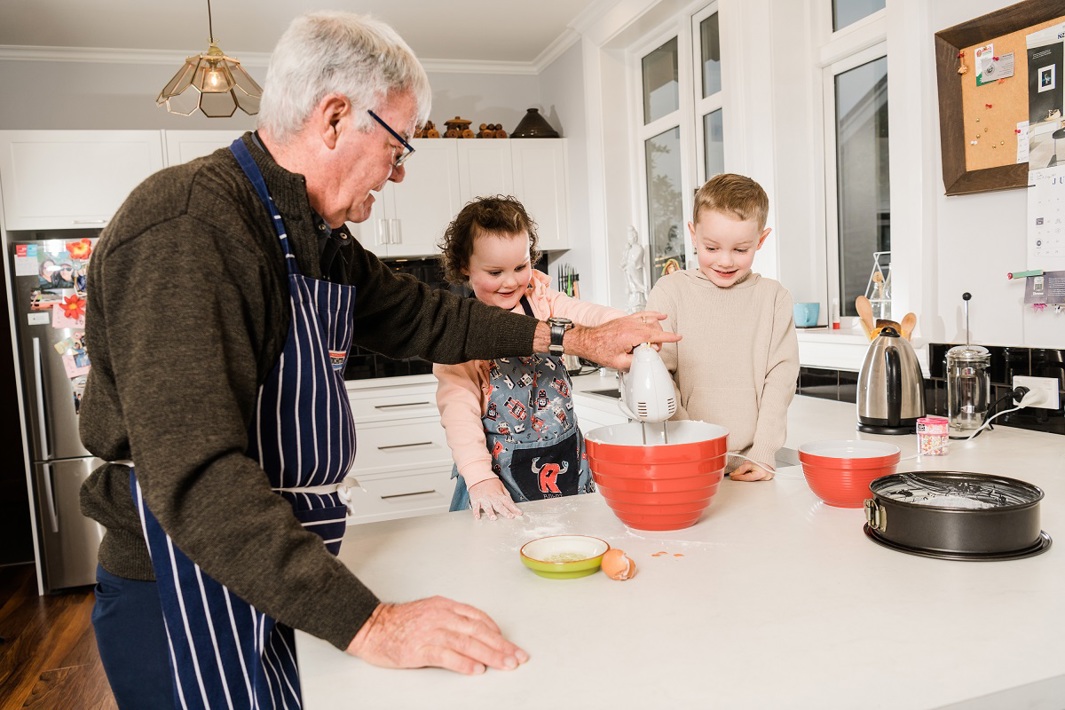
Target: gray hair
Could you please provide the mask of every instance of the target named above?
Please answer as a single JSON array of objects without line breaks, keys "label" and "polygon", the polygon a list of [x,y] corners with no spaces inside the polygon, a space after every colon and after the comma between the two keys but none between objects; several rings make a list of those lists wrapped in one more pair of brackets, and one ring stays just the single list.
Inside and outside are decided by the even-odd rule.
[{"label": "gray hair", "polygon": [[258,117],[258,126],[281,143],[299,131],[322,98],[331,93],[340,93],[350,100],[360,129],[369,131],[374,123],[365,111],[375,109],[391,92],[410,92],[414,96],[418,111],[416,122],[420,127],[427,120],[431,104],[431,90],[426,72],[406,42],[388,25],[371,17],[337,11],[322,11],[302,15],[293,20],[278,42],[270,59]]}]

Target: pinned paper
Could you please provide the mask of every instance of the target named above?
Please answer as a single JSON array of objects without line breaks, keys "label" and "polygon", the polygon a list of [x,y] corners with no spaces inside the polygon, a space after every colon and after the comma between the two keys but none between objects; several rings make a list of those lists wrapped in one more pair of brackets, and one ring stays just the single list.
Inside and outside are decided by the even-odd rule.
[{"label": "pinned paper", "polygon": [[998,56],[991,55],[989,61],[985,61],[982,66],[980,71],[977,76],[977,85],[979,86],[993,82],[997,82],[1014,75],[1014,53],[1009,53]]},{"label": "pinned paper", "polygon": [[976,72],[976,85],[981,86],[997,79],[997,77],[993,78],[986,73],[994,62],[994,57],[993,44],[988,44],[975,50],[974,55],[974,61]]},{"label": "pinned paper", "polygon": [[1017,146],[1016,163],[1027,163],[1029,160],[1029,121],[1023,121],[1018,123],[1015,132],[1017,139]]},{"label": "pinned paper", "polygon": [[1060,305],[1065,303],[1065,271],[1055,271],[1027,277],[1026,284],[1024,302],[1028,304]]}]

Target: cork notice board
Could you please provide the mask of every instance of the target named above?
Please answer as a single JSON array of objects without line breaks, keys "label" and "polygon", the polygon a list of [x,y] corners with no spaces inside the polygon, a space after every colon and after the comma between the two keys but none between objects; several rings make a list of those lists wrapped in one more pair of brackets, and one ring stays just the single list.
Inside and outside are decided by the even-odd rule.
[{"label": "cork notice board", "polygon": [[[1062,0],[1028,0],[936,33],[936,54],[944,185],[947,196],[1027,186],[1028,163],[1017,163],[1018,123],[1028,120],[1028,74],[1026,36],[1034,32],[1065,21]],[[1014,54],[1013,76],[978,86],[976,52],[990,44],[996,57]]]}]

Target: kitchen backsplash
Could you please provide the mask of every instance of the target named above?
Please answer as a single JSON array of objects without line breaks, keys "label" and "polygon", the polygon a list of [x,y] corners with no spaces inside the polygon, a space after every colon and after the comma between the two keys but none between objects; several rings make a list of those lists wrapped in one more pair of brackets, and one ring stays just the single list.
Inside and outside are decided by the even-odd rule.
[{"label": "kitchen backsplash", "polygon": [[[345,380],[355,380],[425,374],[432,374],[432,363],[419,357],[400,360],[392,359],[355,345],[349,357],[345,370]],[[438,260],[434,258],[422,259],[398,260],[387,262],[395,272],[409,274],[433,288],[449,289],[450,285],[445,280]]]},{"label": "kitchen backsplash", "polygon": [[[432,374],[432,362],[419,358],[413,358],[398,360],[387,357],[366,349],[356,346],[349,356],[344,375],[346,380],[357,380],[411,375]],[[395,272],[409,274],[433,288],[439,288],[467,295],[466,289],[448,284],[444,278],[439,262],[436,258],[385,260]],[[546,272],[547,259],[545,255],[536,266]]]},{"label": "kitchen backsplash", "polygon": [[[1009,396],[1013,377],[1020,375],[1053,378],[1058,382],[1059,402],[1065,403],[1065,350],[1016,347],[988,346],[991,356],[990,376],[992,389],[991,403]],[[801,367],[796,391],[804,395],[847,402],[856,403],[858,372],[806,367]],[[946,379],[946,352],[957,344],[933,344],[929,345],[929,376],[925,381],[926,410],[928,414],[947,416]],[[994,420],[993,425],[1001,425],[1065,435],[1065,407],[1061,406],[1056,410],[1028,408],[1002,415]],[[995,411],[1002,411],[1013,406],[1011,401],[1006,401]]]}]

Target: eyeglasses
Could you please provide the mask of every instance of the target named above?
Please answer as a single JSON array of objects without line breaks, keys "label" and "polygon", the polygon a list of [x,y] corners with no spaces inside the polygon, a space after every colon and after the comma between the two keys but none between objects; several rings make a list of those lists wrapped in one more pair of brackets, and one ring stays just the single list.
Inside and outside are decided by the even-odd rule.
[{"label": "eyeglasses", "polygon": [[397,168],[404,164],[408,158],[412,155],[415,150],[406,139],[405,139],[382,119],[372,110],[368,110],[369,115],[396,139],[403,145],[403,151],[394,160],[393,167]]}]

